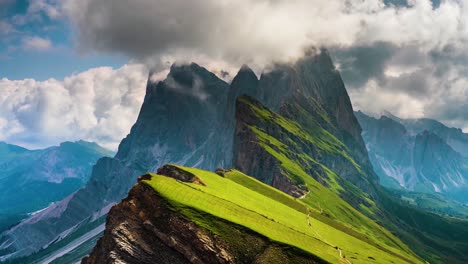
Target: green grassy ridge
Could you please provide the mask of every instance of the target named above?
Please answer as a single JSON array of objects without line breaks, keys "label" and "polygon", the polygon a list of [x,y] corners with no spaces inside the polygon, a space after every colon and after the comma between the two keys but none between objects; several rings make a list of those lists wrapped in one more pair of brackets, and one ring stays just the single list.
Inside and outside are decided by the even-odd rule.
[{"label": "green grassy ridge", "polygon": [[370,257],[375,258],[378,263],[399,263],[420,262],[414,255],[404,251],[394,252],[376,247],[373,243],[369,243],[317,219],[311,214],[310,221],[313,228],[309,227],[307,221],[307,213],[302,210],[313,211],[307,205],[237,171],[229,171],[224,178],[211,172],[188,168],[178,167],[194,174],[201,179],[206,186],[181,182],[164,176],[152,175],[151,180],[142,182],[150,186],[171,203],[174,207],[191,220],[215,233],[218,231],[211,228],[201,217],[193,217],[193,210],[206,213],[252,230],[276,242],[289,245],[300,249],[333,263],[340,263],[341,259],[338,252],[333,246],[337,246],[343,249],[343,253],[354,263],[376,263]]},{"label": "green grassy ridge", "polygon": [[[307,210],[312,208],[308,206],[301,200],[294,198],[268,185],[263,184],[258,180],[252,177],[250,177],[236,170],[231,170],[225,174],[225,178],[226,177],[252,190],[260,193],[303,213],[309,212],[315,219],[353,236],[357,238],[378,246],[375,242],[371,240],[364,234],[360,233],[353,229],[318,212],[317,211]],[[401,242],[395,240],[394,243],[397,247],[401,247]],[[408,248],[402,248],[402,250],[406,250]],[[395,238],[389,237],[390,240]]]},{"label": "green grassy ridge", "polygon": [[307,207],[303,203],[281,191],[269,185],[264,184],[260,181],[252,177],[250,177],[239,171],[235,170],[231,170],[223,176],[230,180],[235,182],[255,192],[259,193],[285,205],[289,207],[302,213],[307,213]]},{"label": "green grassy ridge", "polygon": [[[261,126],[270,129],[269,123],[283,128],[288,127],[287,123],[291,123],[292,129],[286,129],[294,138],[289,137],[280,131],[281,139],[273,137],[261,128],[250,125],[246,125],[258,138],[257,144],[281,163],[282,173],[299,185],[304,185],[311,191],[302,201],[319,212],[323,209],[328,218],[323,220],[362,239],[374,245],[379,246],[392,253],[399,255],[401,251],[414,256],[413,251],[390,232],[372,220],[361,212],[365,212],[369,215],[375,215],[380,213],[375,203],[370,199],[369,195],[351,183],[343,179],[329,168],[313,159],[297,146],[297,142],[306,138],[305,134],[311,131],[310,127],[315,127],[314,120],[308,122],[314,124],[305,129],[296,122],[291,121],[267,109],[246,97],[240,99],[250,107],[258,118],[267,125]],[[358,197],[361,201],[359,205],[360,212],[340,197],[343,192]],[[335,154],[339,155],[342,153],[331,147]],[[316,180],[317,179],[325,180],[326,186]],[[309,140],[314,148],[316,141]],[[345,145],[341,142],[334,144],[340,146]],[[325,137],[332,135],[326,132]],[[334,137],[330,136],[335,141],[339,141]],[[319,173],[323,175],[309,175]]]},{"label": "green grassy ridge", "polygon": [[330,263],[321,258],[293,246],[271,241],[266,237],[250,229],[233,223],[218,217],[216,217],[205,212],[195,210],[188,207],[183,207],[183,209],[173,209],[183,213],[183,215],[201,227],[214,234],[224,242],[228,244],[231,252],[235,258],[237,263],[277,264],[290,263],[300,264],[305,263],[309,264],[314,263]]},{"label": "green grassy ridge", "polygon": [[[333,194],[327,197],[321,190],[319,184],[324,184],[322,181],[316,185],[305,184],[312,191],[303,201],[313,207],[318,208],[317,203],[326,204],[330,208],[325,208],[325,212],[330,214],[334,221],[340,221],[337,227],[346,226],[354,231],[357,236],[364,233],[364,239],[368,239],[376,243],[381,240],[388,244],[407,252],[409,251],[406,245],[410,245],[412,250],[432,263],[465,263],[468,258],[466,236],[468,232],[466,220],[459,217],[443,217],[422,211],[416,207],[403,204],[400,198],[396,199],[373,182],[368,180],[364,173],[362,180],[367,182],[376,191],[375,195],[379,200],[379,208],[371,201],[369,196],[357,187],[346,181],[341,181],[338,174],[338,182],[352,197],[344,196],[339,186],[334,185],[330,181],[335,175],[329,173],[328,177],[323,177],[327,170],[316,170],[315,162],[308,155],[308,149],[300,149],[301,139],[292,133],[288,139],[284,137],[285,133],[272,130],[279,138],[274,138],[261,128],[272,129],[271,124],[283,127],[275,122],[274,113],[248,98],[243,98],[243,101],[249,104],[251,108],[258,108],[256,115],[260,121],[268,124],[259,124],[259,127],[250,126],[249,128],[259,140],[258,144],[282,163],[283,174],[291,179],[300,178],[296,182],[303,185],[306,178],[327,179],[325,183],[326,187],[352,203],[359,211],[376,220],[387,229],[382,233],[379,227],[367,226],[369,222],[359,217],[346,205],[340,205],[341,201],[333,198]],[[293,110],[285,111],[286,115],[295,120],[301,125],[303,130],[309,132],[317,127],[316,115],[302,111],[300,107],[289,106],[300,110],[297,113]],[[435,198],[422,197],[419,202],[424,206],[431,208],[435,213],[447,212],[446,206]],[[354,198],[364,198],[361,204],[356,205]],[[396,234],[405,244],[404,244],[392,234]],[[278,145],[284,146],[278,149]],[[336,222],[328,222],[332,225]],[[264,117],[259,117],[260,113]]]},{"label": "green grassy ridge", "polygon": [[275,151],[267,145],[262,145],[267,151],[281,162],[283,170],[288,174],[296,175],[296,177],[301,177],[310,192],[302,201],[318,212],[323,208],[325,213],[331,218],[327,222],[331,220],[337,222],[346,229],[351,229],[360,234],[363,234],[366,240],[376,245],[383,243],[392,249],[395,254],[401,250],[407,253],[412,254],[408,247],[401,242],[398,238],[394,237],[391,233],[357,210],[343,200],[335,193],[322,185],[304,171],[299,164],[289,159],[284,155]]}]

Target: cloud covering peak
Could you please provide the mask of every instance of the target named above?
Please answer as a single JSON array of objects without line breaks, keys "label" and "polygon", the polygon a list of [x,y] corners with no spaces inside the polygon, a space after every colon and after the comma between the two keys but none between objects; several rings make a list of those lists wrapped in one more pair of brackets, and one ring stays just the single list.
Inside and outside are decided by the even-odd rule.
[{"label": "cloud covering peak", "polygon": [[383,42],[389,42],[397,45],[416,44],[423,50],[443,49],[446,45],[463,46],[468,36],[468,19],[464,1],[446,0],[436,9],[430,0],[410,0],[407,5],[392,5],[380,0],[234,0],[138,0],[134,1],[118,0],[87,0],[77,1],[69,0],[64,2],[64,9],[77,31],[78,47],[83,51],[97,50],[124,53],[133,58],[145,59],[150,58],[184,58],[200,54],[214,59],[231,61],[237,63],[266,63],[277,60],[290,60],[302,55],[304,49],[313,46],[335,46],[346,47]]},{"label": "cloud covering peak", "polygon": [[134,1],[118,0],[65,0],[63,4],[63,9],[77,32],[76,41],[78,48],[83,52],[101,51],[122,54],[153,66],[166,66],[169,61],[196,61],[204,65],[208,63],[226,68],[235,69],[246,63],[257,69],[261,69],[272,62],[288,62],[303,55],[304,50],[312,46],[329,48],[344,78],[353,100],[355,108],[371,112],[380,112],[387,109],[406,117],[429,117],[436,118],[450,125],[468,129],[468,92],[464,83],[468,83],[468,45],[468,1],[464,0],[257,0],[138,0]]}]

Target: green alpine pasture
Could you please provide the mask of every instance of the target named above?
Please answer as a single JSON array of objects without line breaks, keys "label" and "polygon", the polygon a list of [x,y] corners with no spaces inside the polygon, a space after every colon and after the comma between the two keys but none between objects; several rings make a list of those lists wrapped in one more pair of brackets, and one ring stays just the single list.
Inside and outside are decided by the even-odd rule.
[{"label": "green alpine pasture", "polygon": [[[281,173],[297,184],[307,188],[309,192],[303,197],[302,202],[312,208],[310,214],[321,221],[357,238],[393,254],[398,254],[402,251],[413,256],[415,255],[407,246],[386,229],[369,218],[380,214],[379,210],[368,194],[358,188],[350,182],[343,179],[328,167],[306,154],[310,145],[319,152],[319,157],[323,155],[334,157],[341,157],[348,160],[365,182],[367,177],[360,167],[351,156],[348,149],[340,140],[323,128],[322,124],[330,123],[326,112],[322,111],[319,117],[307,113],[301,105],[289,105],[289,113],[298,113],[301,118],[300,123],[273,112],[247,97],[241,97],[240,100],[250,108],[252,112],[261,122],[258,126],[247,124],[248,129],[256,135],[258,145],[281,163]],[[344,200],[343,196],[358,198],[361,202],[355,206],[359,207],[359,211]],[[274,133],[280,137],[276,138],[263,129],[273,127],[282,128]]]},{"label": "green alpine pasture", "polygon": [[[378,212],[378,208],[368,195],[349,182],[344,180],[333,171],[304,153],[301,147],[297,146],[297,142],[304,141],[322,151],[339,156],[342,156],[353,164],[357,171],[361,171],[355,161],[351,158],[345,145],[335,137],[319,126],[317,121],[311,120],[305,122],[314,128],[304,129],[301,125],[294,121],[272,112],[267,109],[253,103],[247,97],[242,97],[243,102],[248,104],[257,117],[264,123],[273,123],[289,132],[292,136],[282,135],[282,141],[273,137],[261,129],[254,126],[247,126],[256,136],[261,147],[280,162],[283,174],[299,185],[305,186],[310,192],[304,197],[303,202],[325,215],[332,221],[339,222],[340,226],[344,226],[366,236],[368,240],[410,252],[406,245],[395,238],[392,234],[344,201],[339,195],[344,191],[362,199],[366,202],[360,205],[360,209],[368,215],[373,215]],[[310,175],[306,172],[309,165],[318,166],[325,175]],[[326,182],[327,187],[318,182],[315,178],[319,178]],[[307,171],[314,171],[318,174],[317,170],[311,169]],[[296,142],[291,145],[290,142]]]},{"label": "green alpine pasture", "polygon": [[[196,169],[176,166],[180,169],[196,175],[206,186],[198,184],[182,182],[169,177],[152,174],[150,180],[142,181],[151,187],[171,204],[173,208],[194,222],[216,234],[222,234],[219,229],[210,224],[213,218],[222,219],[248,229],[266,237],[274,242],[291,246],[316,256],[330,263],[421,263],[421,261],[396,238],[382,229],[381,234],[387,234],[387,238],[369,238],[374,233],[361,233],[338,222],[321,215],[317,210],[308,205],[314,198],[309,195],[304,200],[296,199],[235,170],[225,173],[224,177],[214,173]],[[367,221],[362,225],[374,227],[378,225],[361,215],[356,210],[355,214],[359,216],[355,221]],[[337,201],[322,201],[324,206]],[[328,199],[340,199],[335,196]],[[394,241],[391,244],[387,240]]]}]

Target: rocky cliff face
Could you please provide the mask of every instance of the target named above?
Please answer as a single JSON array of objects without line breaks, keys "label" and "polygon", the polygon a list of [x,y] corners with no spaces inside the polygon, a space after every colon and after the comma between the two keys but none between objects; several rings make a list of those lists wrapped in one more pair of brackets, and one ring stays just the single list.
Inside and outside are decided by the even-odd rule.
[{"label": "rocky cliff face", "polygon": [[[260,88],[265,94],[264,98],[259,100],[264,105],[275,112],[283,114],[296,121],[307,129],[313,129],[310,125],[312,119],[346,145],[353,158],[359,163],[370,177],[375,179],[365,146],[361,136],[362,129],[353,113],[353,108],[340,74],[333,64],[327,50],[321,50],[315,52],[291,65],[279,65],[270,72],[263,74],[260,78]],[[296,105],[304,110],[307,114],[300,114],[285,110],[285,105]]]},{"label": "rocky cliff face", "polygon": [[82,263],[173,263],[232,263],[233,256],[226,251],[227,247],[206,231],[171,210],[169,204],[149,187],[138,183],[130,192],[128,197],[118,205],[112,208],[107,218],[106,229],[104,236],[98,243],[90,256],[84,259]]},{"label": "rocky cliff face", "polygon": [[405,186],[410,189],[417,181],[416,175],[411,165],[413,158],[411,149],[414,147],[414,142],[405,127],[393,119],[383,116],[379,120],[367,116],[360,112],[355,113],[363,129],[363,137],[366,143],[372,163],[376,172],[380,178],[380,182],[385,186],[392,187]]},{"label": "rocky cliff face", "polygon": [[[83,264],[128,263],[148,264],[155,263],[181,264],[190,263],[263,263],[297,263],[323,263],[318,259],[307,255],[291,248],[283,247],[271,242],[262,236],[245,230],[245,229],[223,220],[217,219],[213,216],[214,223],[224,230],[236,235],[227,239],[221,234],[215,235],[210,231],[198,225],[173,209],[169,202],[148,185],[139,182],[129,193],[128,197],[111,209],[107,218],[105,234],[98,242],[92,253],[82,261]],[[166,166],[158,170],[158,174],[176,178],[180,181],[195,182],[194,176],[170,166]],[[248,251],[241,252],[231,241],[241,241],[245,246],[250,245]],[[146,179],[144,175],[140,180]]]},{"label": "rocky cliff face", "polygon": [[455,151],[439,137],[432,133],[425,131],[425,132],[418,134],[415,139],[415,143],[413,155],[414,166],[417,174],[421,179],[421,181],[427,180],[431,182],[436,192],[450,192],[451,189],[455,189],[467,185],[468,175],[468,161]]},{"label": "rocky cliff face", "polygon": [[216,136],[218,125],[222,119],[229,89],[229,85],[205,69],[195,64],[173,66],[165,81],[154,83],[148,83],[147,92],[138,120],[132,128],[130,135],[122,141],[116,158],[123,161],[127,166],[144,171],[150,168],[154,169],[167,162],[174,162],[207,168],[214,168],[219,165],[218,161],[211,157],[209,153],[215,153],[213,144],[209,144]]}]

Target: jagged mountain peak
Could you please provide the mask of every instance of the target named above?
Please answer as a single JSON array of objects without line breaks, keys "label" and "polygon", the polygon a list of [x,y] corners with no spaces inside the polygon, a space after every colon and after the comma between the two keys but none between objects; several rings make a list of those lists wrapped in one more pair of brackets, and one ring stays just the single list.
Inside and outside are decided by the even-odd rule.
[{"label": "jagged mountain peak", "polygon": [[253,70],[247,65],[243,65],[237,74],[231,82],[231,86],[229,92],[228,99],[232,105],[229,110],[229,114],[233,113],[234,102],[237,97],[241,95],[250,95],[260,99],[263,97],[262,93],[259,86],[259,80]]},{"label": "jagged mountain peak", "polygon": [[238,85],[238,83],[245,82],[251,82],[255,83],[259,80],[256,74],[255,73],[248,65],[244,64],[240,69],[237,74],[234,78],[231,83],[234,85]]},{"label": "jagged mountain peak", "polygon": [[171,72],[182,71],[202,71],[206,70],[205,68],[194,62],[187,63],[183,63],[178,62],[171,64],[170,70]]},{"label": "jagged mountain peak", "polygon": [[243,64],[240,69],[239,72],[239,73],[244,72],[249,72],[254,73],[254,72],[250,66],[246,64]]}]

